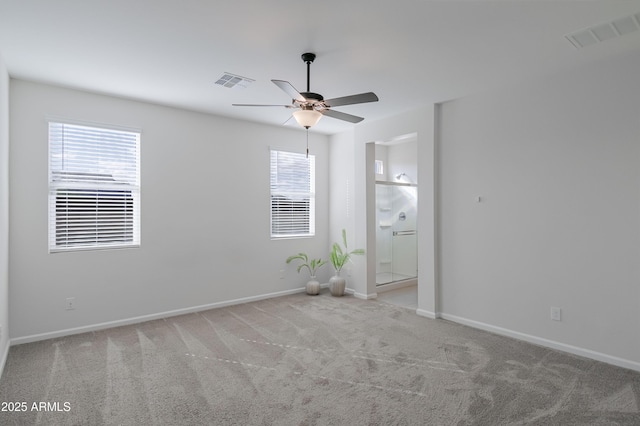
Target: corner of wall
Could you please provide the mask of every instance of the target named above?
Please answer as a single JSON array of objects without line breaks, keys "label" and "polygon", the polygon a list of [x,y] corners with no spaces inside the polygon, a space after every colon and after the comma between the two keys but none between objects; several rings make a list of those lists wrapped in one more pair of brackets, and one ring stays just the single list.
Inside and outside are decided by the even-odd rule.
[{"label": "corner of wall", "polygon": [[329,158],[329,164],[331,164],[331,172],[329,176],[330,197],[329,204],[329,242],[340,241],[341,230],[345,229],[349,230],[352,226],[353,222],[353,156],[354,133],[352,129],[338,134],[332,135],[330,139]]},{"label": "corner of wall", "polygon": [[9,336],[8,311],[9,307],[8,300],[8,235],[9,227],[8,223],[9,209],[8,205],[9,199],[8,175],[9,161],[8,159],[9,149],[9,75],[6,66],[0,52],[0,272],[0,375],[2,373],[8,353],[10,341]]}]

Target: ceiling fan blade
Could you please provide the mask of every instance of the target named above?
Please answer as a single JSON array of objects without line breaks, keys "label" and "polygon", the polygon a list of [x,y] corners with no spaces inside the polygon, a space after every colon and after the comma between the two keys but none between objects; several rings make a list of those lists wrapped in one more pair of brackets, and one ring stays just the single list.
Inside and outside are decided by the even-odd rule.
[{"label": "ceiling fan blade", "polygon": [[325,109],[320,111],[323,115],[349,122],[353,123],[357,123],[365,119],[364,118],[349,114],[329,109]]},{"label": "ceiling fan blade", "polygon": [[379,99],[375,93],[371,92],[364,93],[342,97],[325,100],[324,99],[324,103],[329,107],[333,107],[347,105],[357,104],[362,103],[375,102],[379,100]]},{"label": "ceiling fan blade", "polygon": [[286,93],[294,100],[301,102],[306,102],[306,100],[289,82],[281,80],[270,80],[275,84],[282,90]]},{"label": "ceiling fan blade", "polygon": [[247,107],[245,106],[254,107],[278,107],[291,108],[295,108],[291,105],[282,105],[260,104],[232,104],[232,106],[242,106]]}]

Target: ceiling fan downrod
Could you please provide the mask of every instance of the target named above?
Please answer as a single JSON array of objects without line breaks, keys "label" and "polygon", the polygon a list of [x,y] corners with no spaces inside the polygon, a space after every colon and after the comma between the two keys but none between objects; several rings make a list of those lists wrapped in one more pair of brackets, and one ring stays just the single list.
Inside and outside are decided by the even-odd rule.
[{"label": "ceiling fan downrod", "polygon": [[303,53],[301,56],[303,61],[307,64],[307,87],[306,92],[310,92],[310,64],[315,60],[316,56],[314,53]]}]

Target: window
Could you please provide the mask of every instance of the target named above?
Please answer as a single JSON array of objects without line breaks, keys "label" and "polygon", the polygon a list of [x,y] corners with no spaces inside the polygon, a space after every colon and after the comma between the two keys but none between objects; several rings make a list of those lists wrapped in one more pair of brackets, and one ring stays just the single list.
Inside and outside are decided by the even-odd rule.
[{"label": "window", "polygon": [[140,216],[139,149],[140,133],[55,122],[49,122],[49,252],[73,250],[140,246]]},{"label": "window", "polygon": [[270,157],[271,216],[271,238],[313,236],[315,233],[315,156],[272,149]]},{"label": "window", "polygon": [[384,165],[382,160],[375,160],[375,174],[380,175],[384,174]]}]

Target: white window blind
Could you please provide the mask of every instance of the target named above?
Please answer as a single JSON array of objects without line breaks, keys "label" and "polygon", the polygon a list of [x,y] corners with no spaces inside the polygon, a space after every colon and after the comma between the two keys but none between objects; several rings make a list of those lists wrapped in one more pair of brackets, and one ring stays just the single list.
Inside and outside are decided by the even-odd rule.
[{"label": "white window blind", "polygon": [[140,242],[140,224],[139,133],[56,122],[49,122],[49,248],[50,252],[72,250],[139,246]]},{"label": "white window blind", "polygon": [[315,233],[315,156],[272,149],[270,157],[271,217],[271,238],[313,236]]}]

